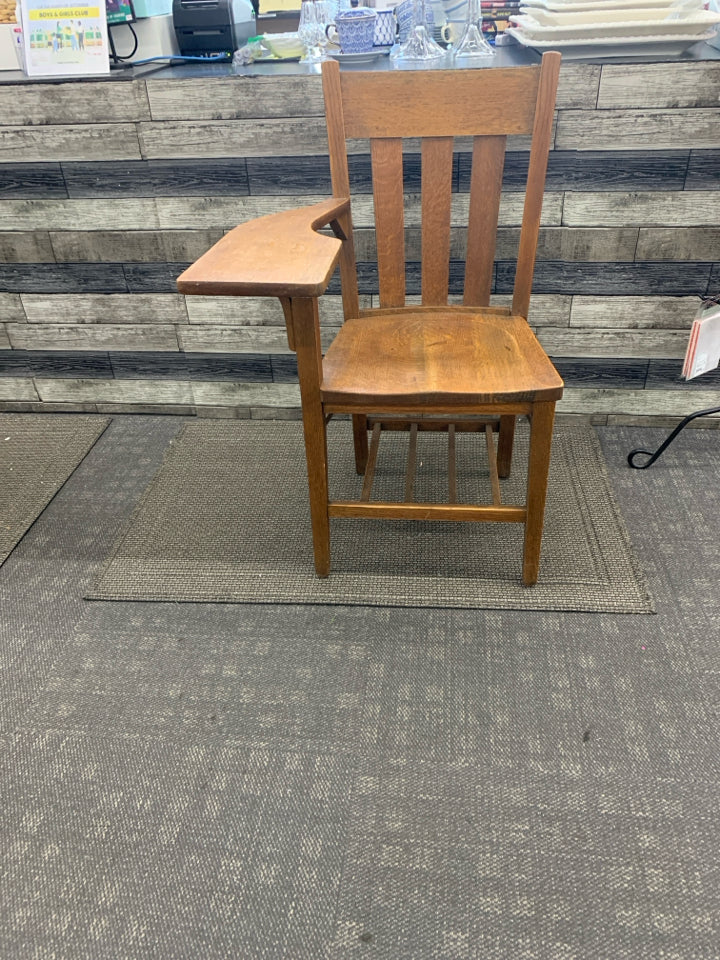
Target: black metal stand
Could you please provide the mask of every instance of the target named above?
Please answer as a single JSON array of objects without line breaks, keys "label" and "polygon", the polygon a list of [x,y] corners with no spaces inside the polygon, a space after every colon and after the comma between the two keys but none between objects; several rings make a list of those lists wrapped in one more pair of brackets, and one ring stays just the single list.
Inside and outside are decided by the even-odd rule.
[{"label": "black metal stand", "polygon": [[[683,419],[675,428],[657,450],[653,453],[640,449],[633,450],[629,453],[627,458],[629,466],[636,469],[645,469],[652,465],[688,423],[697,418],[720,413],[720,406],[718,406],[693,413]],[[635,458],[640,454],[650,458],[644,463],[635,463]]]}]

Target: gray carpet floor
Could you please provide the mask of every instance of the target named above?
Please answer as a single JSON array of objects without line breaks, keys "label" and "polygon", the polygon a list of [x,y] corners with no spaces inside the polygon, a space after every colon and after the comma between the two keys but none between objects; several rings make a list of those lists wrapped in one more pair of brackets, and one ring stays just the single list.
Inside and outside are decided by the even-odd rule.
[{"label": "gray carpet floor", "polygon": [[[303,437],[301,422],[201,420],[189,423],[169,448],[163,463],[88,598],[110,600],[267,602],[597,611],[647,614],[654,609],[611,490],[597,437],[589,424],[562,421],[555,430],[539,583],[529,590],[521,584],[524,525],[335,519],[331,524],[331,576],[320,580],[314,572]],[[493,502],[483,435],[461,434],[456,438],[459,503]],[[418,438],[415,497],[418,502],[444,501],[447,495],[447,436],[427,431]],[[358,499],[363,482],[355,472],[350,422],[338,422],[327,428],[332,499]],[[402,500],[409,434],[396,432],[385,434],[375,474],[372,500]],[[517,431],[512,475],[501,483],[504,504],[525,504],[529,427],[524,420]]]},{"label": "gray carpet floor", "polygon": [[0,414],[0,566],[12,550],[87,453],[109,421],[105,417],[58,415],[51,418],[43,415],[29,414]]},{"label": "gray carpet floor", "polygon": [[289,958],[428,958],[707,960],[720,956],[720,727],[720,614],[718,610],[720,433],[688,430],[648,472],[629,471],[624,462],[630,447],[658,444],[665,430],[599,429],[612,484],[657,607],[657,616],[361,607],[89,602],[82,599],[182,423],[172,418],[117,417],[0,570],[0,958]]}]

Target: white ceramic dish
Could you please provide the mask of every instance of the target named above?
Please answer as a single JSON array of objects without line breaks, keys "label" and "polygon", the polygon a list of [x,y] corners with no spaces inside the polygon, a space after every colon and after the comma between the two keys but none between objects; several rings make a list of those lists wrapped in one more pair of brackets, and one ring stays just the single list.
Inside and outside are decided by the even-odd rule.
[{"label": "white ceramic dish", "polygon": [[701,10],[680,19],[640,20],[620,18],[613,22],[599,20],[558,26],[545,26],[530,16],[520,15],[512,19],[522,30],[524,35],[534,40],[551,42],[601,38],[628,37],[632,38],[669,36],[674,38],[699,36],[708,31],[710,27],[720,22],[720,14],[709,11]]},{"label": "white ceramic dish", "polygon": [[379,58],[388,54],[391,48],[389,47],[379,47],[372,50],[354,53],[343,53],[339,51],[332,51],[328,50],[328,55],[339,62],[349,64],[363,64],[373,62]]},{"label": "white ceramic dish", "polygon": [[690,37],[685,36],[602,37],[561,41],[536,40],[529,37],[519,28],[509,27],[506,32],[520,44],[542,52],[546,50],[560,50],[566,60],[650,56],[675,56],[684,52],[688,47],[701,40],[714,36],[714,31],[708,31],[700,36]]}]

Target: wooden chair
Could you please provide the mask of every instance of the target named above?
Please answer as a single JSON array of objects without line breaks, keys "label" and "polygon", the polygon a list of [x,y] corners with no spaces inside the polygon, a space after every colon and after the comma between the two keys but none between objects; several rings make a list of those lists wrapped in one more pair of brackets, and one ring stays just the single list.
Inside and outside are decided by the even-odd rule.
[{"label": "wooden chair", "polygon": [[[564,385],[527,323],[531,287],[561,56],[547,52],[539,65],[516,68],[341,73],[336,61],[322,64],[333,198],[318,204],[260,218],[235,228],[182,274],[177,285],[183,294],[277,296],[282,302],[290,347],[297,353],[310,497],[315,566],[320,577],[329,575],[331,517],[402,518],[521,522],[525,525],[522,577],[526,586],[537,582],[555,404]],[[400,427],[410,430],[407,491],[412,490],[417,430],[445,428],[449,437],[449,503],[424,503],[373,501],[371,488],[382,427]],[[532,135],[528,177],[511,308],[489,306],[507,135]],[[379,308],[360,309],[353,238],[346,139],[370,139],[378,258]],[[472,164],[463,304],[448,306],[453,152],[455,136],[472,137]],[[402,138],[421,138],[421,306],[406,306]],[[366,475],[358,501],[329,501],[325,424],[334,413],[351,414],[357,471]],[[494,502],[482,505],[456,503],[454,468],[455,431],[479,429],[486,439]],[[516,418],[524,414],[531,422],[526,500],[521,506],[502,503],[499,478],[509,475]],[[345,323],[322,358],[317,304],[339,262]]]}]

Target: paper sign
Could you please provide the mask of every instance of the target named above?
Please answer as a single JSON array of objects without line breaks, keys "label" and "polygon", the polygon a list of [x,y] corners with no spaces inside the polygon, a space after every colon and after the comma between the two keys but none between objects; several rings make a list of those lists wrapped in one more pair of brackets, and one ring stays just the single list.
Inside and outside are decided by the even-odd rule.
[{"label": "paper sign", "polygon": [[720,306],[716,303],[709,303],[703,305],[692,326],[684,363],[682,375],[687,379],[692,379],[714,369],[720,365]]},{"label": "paper sign", "polygon": [[87,4],[72,3],[55,0],[20,0],[25,71],[30,76],[68,76],[95,75],[109,72],[108,40],[105,5],[104,0]]}]

